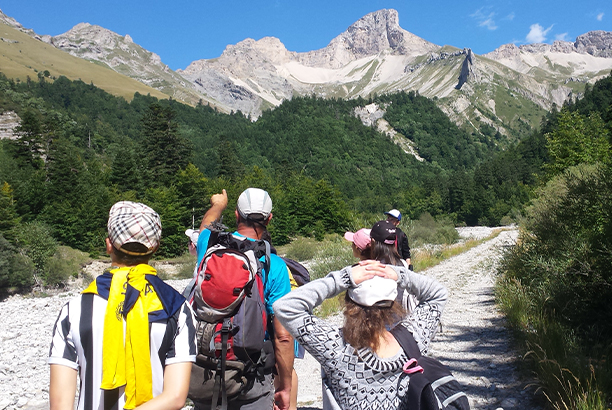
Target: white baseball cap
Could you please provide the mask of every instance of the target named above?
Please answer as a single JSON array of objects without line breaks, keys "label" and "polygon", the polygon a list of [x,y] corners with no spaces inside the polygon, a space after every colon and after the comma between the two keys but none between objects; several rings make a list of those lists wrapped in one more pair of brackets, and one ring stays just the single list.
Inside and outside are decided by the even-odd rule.
[{"label": "white baseball cap", "polygon": [[401,221],[402,217],[402,216],[399,210],[395,209],[393,209],[389,211],[384,213],[385,214],[391,216],[395,218],[399,221]]},{"label": "white baseball cap", "polygon": [[252,214],[260,214],[266,219],[270,215],[272,208],[272,201],[267,191],[257,188],[249,188],[242,192],[237,201],[237,209],[242,218],[246,218]]},{"label": "white baseball cap", "polygon": [[349,288],[347,292],[350,299],[362,306],[368,306],[368,307],[376,305],[390,307],[397,296],[397,282],[392,279],[376,276],[371,279],[365,280],[357,286],[353,288]]},{"label": "white baseball cap", "polygon": [[188,229],[185,231],[185,235],[189,238],[192,243],[197,244],[200,232],[201,231],[192,229]]}]

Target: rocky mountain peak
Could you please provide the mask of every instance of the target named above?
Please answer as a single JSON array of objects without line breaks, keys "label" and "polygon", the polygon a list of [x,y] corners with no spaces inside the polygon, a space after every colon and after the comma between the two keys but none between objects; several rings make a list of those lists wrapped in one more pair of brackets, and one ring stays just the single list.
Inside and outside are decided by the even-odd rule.
[{"label": "rocky mountain peak", "polygon": [[94,45],[100,47],[111,49],[119,46],[119,43],[123,43],[124,38],[118,34],[112,31],[97,25],[92,25],[88,23],[79,23],[67,32],[54,37],[53,38],[53,42],[55,46],[61,49],[71,49],[78,44],[81,46],[85,44],[90,47]]},{"label": "rocky mountain peak", "polygon": [[300,54],[299,59],[302,65],[331,68],[340,68],[353,61],[378,54],[389,49],[393,54],[410,55],[422,55],[439,49],[439,47],[399,27],[399,19],[397,11],[393,9],[384,9],[367,14],[353,24],[344,32],[335,38],[323,49]]},{"label": "rocky mountain peak", "polygon": [[246,58],[257,61],[262,63],[267,62],[275,64],[282,64],[290,59],[294,53],[290,53],[279,39],[274,37],[265,37],[259,40],[246,39],[234,45],[228,45],[222,54],[221,59],[227,59]]},{"label": "rocky mountain peak", "polygon": [[6,15],[0,10],[0,22],[1,22],[14,28],[21,30],[23,30],[23,26],[13,18]]},{"label": "rocky mountain peak", "polygon": [[513,58],[519,56],[521,52],[525,52],[533,54],[541,54],[551,52],[568,54],[572,53],[585,54],[589,54],[598,57],[608,58],[612,57],[612,32],[602,31],[592,31],[579,36],[574,43],[560,40],[554,41],[552,45],[543,43],[524,44],[518,47],[514,44],[506,44],[483,56],[496,60]]},{"label": "rocky mountain peak", "polygon": [[520,49],[514,43],[510,43],[501,46],[489,53],[483,55],[486,57],[496,60],[503,59],[507,59],[511,58],[516,57],[520,54]]},{"label": "rocky mountain peak", "polygon": [[361,55],[365,56],[377,54],[383,50],[390,49],[395,50],[402,46],[405,31],[399,25],[399,19],[397,11],[392,9],[390,10],[384,9],[369,14],[363,17],[349,27],[339,38],[348,41],[355,55]]},{"label": "rocky mountain peak", "polygon": [[612,57],[612,32],[603,31],[592,31],[579,36],[577,38],[574,44],[575,47],[578,52],[591,54],[596,57],[601,57],[608,58]]}]

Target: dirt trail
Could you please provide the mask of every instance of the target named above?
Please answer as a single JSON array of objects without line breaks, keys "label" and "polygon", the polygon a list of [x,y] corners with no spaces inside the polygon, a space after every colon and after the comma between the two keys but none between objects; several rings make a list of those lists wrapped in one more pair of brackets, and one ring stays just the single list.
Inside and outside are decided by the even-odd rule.
[{"label": "dirt trail", "polygon": [[[524,389],[529,381],[521,379],[517,371],[518,354],[512,349],[509,332],[505,327],[504,319],[494,304],[495,267],[502,249],[513,244],[519,234],[515,229],[501,232],[497,237],[421,273],[436,278],[449,289],[449,299],[442,317],[442,326],[431,346],[429,354],[449,366],[456,377],[464,386],[472,408],[485,410],[541,409],[533,400],[533,389]],[[317,364],[311,356],[295,362],[300,381],[298,401],[300,410],[322,409],[320,379]],[[341,321],[338,316],[332,320]]]}]

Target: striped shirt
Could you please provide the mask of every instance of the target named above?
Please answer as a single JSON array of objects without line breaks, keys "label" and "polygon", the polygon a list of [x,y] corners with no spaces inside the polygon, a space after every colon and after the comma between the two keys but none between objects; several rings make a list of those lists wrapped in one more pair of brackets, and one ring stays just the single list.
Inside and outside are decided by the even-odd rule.
[{"label": "striped shirt", "polygon": [[[105,314],[108,300],[94,294],[82,294],[64,305],[55,324],[48,363],[62,365],[78,370],[80,381],[80,390],[77,410],[94,409],[122,409],[125,403],[124,386],[114,390],[102,390],[100,387],[102,379],[102,351]],[[150,322],[150,356],[152,371],[153,398],[162,393],[164,366],[184,362],[194,362],[196,356],[195,333],[195,322],[191,308],[187,303],[183,304],[170,319]]]}]

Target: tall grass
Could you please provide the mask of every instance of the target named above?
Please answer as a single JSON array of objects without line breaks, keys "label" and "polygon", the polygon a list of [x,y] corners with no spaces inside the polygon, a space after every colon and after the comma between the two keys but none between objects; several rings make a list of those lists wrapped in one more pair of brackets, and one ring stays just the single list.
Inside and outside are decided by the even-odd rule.
[{"label": "tall grass", "polygon": [[612,397],[612,363],[608,359],[612,353],[612,310],[609,305],[612,294],[612,240],[610,218],[612,214],[612,169],[598,166],[578,166],[553,179],[539,192],[539,196],[527,210],[519,242],[504,255],[496,288],[497,303],[506,316],[525,355],[527,365],[534,373],[541,390],[555,409],[597,410],[610,408]]},{"label": "tall grass", "polygon": [[481,244],[498,236],[503,229],[496,229],[488,237],[480,239],[469,239],[462,243],[449,245],[449,244],[437,246],[425,246],[415,249],[411,252],[412,256],[411,260],[414,266],[414,271],[421,271],[427,269],[436,265],[447,259],[467,251]]}]

